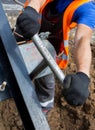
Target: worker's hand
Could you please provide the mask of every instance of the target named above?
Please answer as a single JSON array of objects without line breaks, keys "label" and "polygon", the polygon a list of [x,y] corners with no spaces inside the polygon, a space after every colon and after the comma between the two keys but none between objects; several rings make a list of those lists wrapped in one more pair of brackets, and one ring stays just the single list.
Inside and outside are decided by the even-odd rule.
[{"label": "worker's hand", "polygon": [[81,105],[85,102],[89,95],[89,91],[88,89],[90,81],[89,77],[85,74],[82,72],[77,72],[79,73],[67,75],[65,79],[64,78],[63,87],[63,95],[65,99],[70,105],[77,106]]},{"label": "worker's hand", "polygon": [[40,22],[39,24],[40,19],[40,15],[36,10],[29,6],[27,6],[22,13],[18,16],[17,20],[16,25],[20,30],[25,39],[31,39],[38,31],[39,33],[40,27]]}]

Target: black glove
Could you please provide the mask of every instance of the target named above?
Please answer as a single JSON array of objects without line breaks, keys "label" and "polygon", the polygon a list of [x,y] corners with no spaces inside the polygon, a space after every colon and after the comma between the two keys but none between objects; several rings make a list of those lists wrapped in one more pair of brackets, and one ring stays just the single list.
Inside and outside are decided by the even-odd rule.
[{"label": "black glove", "polygon": [[89,91],[88,89],[90,81],[89,77],[85,74],[82,72],[77,72],[79,73],[67,75],[65,79],[64,80],[63,85],[63,89],[62,93],[65,99],[70,105],[77,106],[81,105],[85,102],[89,95]]},{"label": "black glove", "polygon": [[27,6],[22,13],[18,16],[17,20],[16,25],[20,30],[25,39],[31,39],[38,31],[39,33],[40,27],[41,26],[39,22],[40,20],[40,15],[36,10],[31,7]]}]

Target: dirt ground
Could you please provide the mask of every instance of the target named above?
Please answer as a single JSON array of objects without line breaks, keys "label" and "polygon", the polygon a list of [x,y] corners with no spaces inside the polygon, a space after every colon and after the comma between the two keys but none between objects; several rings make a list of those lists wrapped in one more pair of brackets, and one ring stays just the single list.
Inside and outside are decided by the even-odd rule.
[{"label": "dirt ground", "polygon": [[[95,33],[92,38],[91,46],[93,58],[92,57],[91,72],[90,70],[91,76],[91,81],[89,89],[90,89],[90,95],[88,99],[85,103],[85,104],[79,107],[73,107],[67,104],[64,99],[61,93],[62,87],[58,81],[56,79],[56,83],[55,100],[55,105],[54,109],[50,112],[48,116],[48,120],[51,130],[95,130],[95,42],[94,44],[95,38]],[[13,99],[11,99],[1,102],[0,103],[0,130],[24,130],[23,125],[18,112],[15,104]],[[64,70],[64,72],[65,74],[74,73],[76,72],[76,67],[74,61],[73,55],[73,51],[74,47],[73,42],[74,33],[72,32],[70,35],[70,57],[69,64],[66,70]],[[44,128],[42,129],[44,130]]]},{"label": "dirt ground", "polygon": [[[91,72],[90,70],[91,76],[91,81],[89,89],[90,89],[90,95],[88,99],[85,103],[85,104],[79,107],[73,107],[67,104],[64,99],[61,93],[62,87],[59,83],[60,82],[56,81],[56,86],[55,103],[55,107],[51,112],[49,115],[49,123],[51,127],[51,130],[83,130],[95,130],[95,44],[91,45],[93,57],[91,67]],[[67,68],[64,72],[65,74],[74,73],[76,72],[76,67],[74,61],[73,55],[73,51],[74,47],[72,43],[73,43],[71,39],[70,44],[70,60],[69,64]]]}]

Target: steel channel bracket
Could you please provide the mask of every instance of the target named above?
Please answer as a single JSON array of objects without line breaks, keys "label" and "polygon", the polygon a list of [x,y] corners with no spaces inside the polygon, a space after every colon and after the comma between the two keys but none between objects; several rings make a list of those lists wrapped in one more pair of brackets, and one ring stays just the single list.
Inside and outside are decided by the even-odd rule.
[{"label": "steel channel bracket", "polygon": [[21,117],[25,130],[46,130],[50,130],[50,128],[44,115],[42,112],[41,107],[36,94],[35,91],[33,84],[30,78],[29,77],[28,73],[23,60],[22,56],[16,43],[16,41],[12,33],[11,29],[4,11],[2,5],[0,0],[0,86],[4,80],[7,83],[5,91],[0,92],[0,98],[6,98],[2,95],[4,95],[8,97],[13,97],[15,101],[17,107]]}]

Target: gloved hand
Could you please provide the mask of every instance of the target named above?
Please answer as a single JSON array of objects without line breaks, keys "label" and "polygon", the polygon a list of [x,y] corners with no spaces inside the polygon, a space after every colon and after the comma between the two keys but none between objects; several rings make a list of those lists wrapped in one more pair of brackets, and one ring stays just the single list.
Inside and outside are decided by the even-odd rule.
[{"label": "gloved hand", "polygon": [[62,93],[65,99],[70,105],[77,106],[81,105],[85,102],[89,95],[89,91],[88,89],[90,81],[89,77],[85,74],[82,72],[76,72],[78,73],[74,74],[67,75],[65,79],[64,80],[63,85],[63,89]]},{"label": "gloved hand", "polygon": [[33,8],[29,6],[27,6],[22,13],[18,16],[16,24],[16,27],[19,28],[19,29],[26,40],[27,39],[31,39],[38,31],[39,33],[40,27],[41,26],[39,22],[40,20],[40,14]]}]

